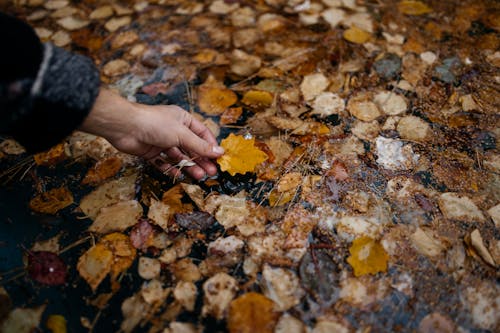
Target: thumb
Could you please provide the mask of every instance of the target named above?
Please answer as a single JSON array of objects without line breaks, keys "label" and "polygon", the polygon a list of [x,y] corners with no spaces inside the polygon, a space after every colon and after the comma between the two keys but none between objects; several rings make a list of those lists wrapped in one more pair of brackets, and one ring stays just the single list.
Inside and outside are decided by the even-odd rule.
[{"label": "thumb", "polygon": [[181,149],[192,152],[202,157],[213,158],[217,158],[224,154],[224,149],[217,145],[212,144],[198,136],[185,126],[179,133],[179,145]]}]

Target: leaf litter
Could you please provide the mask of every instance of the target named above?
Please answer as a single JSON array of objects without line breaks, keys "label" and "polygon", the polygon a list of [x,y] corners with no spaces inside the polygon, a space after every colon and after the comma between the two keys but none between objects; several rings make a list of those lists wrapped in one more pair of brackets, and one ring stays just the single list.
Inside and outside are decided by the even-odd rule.
[{"label": "leaf litter", "polygon": [[[94,318],[55,313],[48,307],[46,327],[53,331],[110,330],[164,332],[227,331],[231,332],[348,331],[425,331],[439,327],[444,331],[498,331],[500,241],[497,230],[499,218],[497,127],[498,89],[499,5],[494,1],[276,1],[143,1],[102,5],[94,1],[36,1],[10,2],[5,10],[30,21],[42,39],[91,56],[101,69],[102,81],[129,99],[146,104],[180,104],[215,131],[227,153],[217,161],[220,175],[196,184],[188,179],[175,184],[136,158],[117,152],[106,140],[77,132],[49,151],[30,157],[10,139],[2,141],[0,163],[12,187],[33,184],[28,207],[35,217],[67,220],[84,236],[77,240],[62,232],[52,244],[33,239],[36,246],[27,257],[26,275],[35,283],[33,297],[24,300],[15,285],[31,283],[20,278],[6,279],[5,288],[15,307],[0,325],[20,332],[42,327],[44,287],[71,299],[71,284],[96,301],[80,305],[86,309],[94,307]],[[72,249],[61,260],[58,246]],[[112,313],[114,320],[107,324],[103,318]]]}]

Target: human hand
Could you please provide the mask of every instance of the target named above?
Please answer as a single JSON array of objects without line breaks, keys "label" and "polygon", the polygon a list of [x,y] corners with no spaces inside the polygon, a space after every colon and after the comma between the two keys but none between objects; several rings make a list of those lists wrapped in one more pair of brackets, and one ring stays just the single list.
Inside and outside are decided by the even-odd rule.
[{"label": "human hand", "polygon": [[[104,137],[114,146],[123,152],[139,156],[151,162],[163,172],[178,178],[181,174],[181,168],[194,178],[199,180],[206,176],[214,176],[217,171],[215,164],[210,160],[223,155],[223,149],[219,147],[213,134],[199,121],[180,107],[172,105],[163,105],[151,106],[132,103],[117,94],[102,88],[92,110],[80,128],[81,130]],[[182,161],[192,161],[194,165],[182,167],[178,164]]]}]

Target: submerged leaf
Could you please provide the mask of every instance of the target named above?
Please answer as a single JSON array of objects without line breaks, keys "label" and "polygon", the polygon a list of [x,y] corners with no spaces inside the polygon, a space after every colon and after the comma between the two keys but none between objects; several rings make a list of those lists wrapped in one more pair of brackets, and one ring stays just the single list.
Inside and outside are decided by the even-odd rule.
[{"label": "submerged leaf", "polygon": [[352,27],[345,31],[344,30],[343,36],[347,41],[358,44],[362,44],[366,42],[371,38],[371,34],[370,33],[359,28],[355,26],[352,26]]},{"label": "submerged leaf", "polygon": [[46,325],[49,330],[53,333],[66,333],[67,331],[67,323],[65,318],[61,315],[50,315],[47,320]]},{"label": "submerged leaf", "polygon": [[59,162],[63,160],[67,157],[66,152],[65,145],[62,143],[55,146],[49,150],[44,152],[39,153],[34,155],[34,160],[37,165],[41,165],[48,166],[54,165]]},{"label": "submerged leaf", "polygon": [[265,161],[269,157],[263,151],[255,147],[255,138],[246,140],[243,136],[235,135],[231,133],[228,137],[221,141],[221,145],[225,151],[224,155],[217,159],[217,161],[220,166],[222,171],[228,171],[233,176],[238,173],[242,174],[255,171],[256,166]]},{"label": "submerged leaf", "polygon": [[351,256],[347,258],[347,262],[353,267],[355,277],[368,274],[374,274],[387,271],[387,267],[388,255],[381,244],[369,237],[364,236],[354,240],[349,250]]},{"label": "submerged leaf", "polygon": [[223,113],[227,108],[237,102],[238,99],[236,94],[232,90],[228,89],[222,84],[216,81],[211,76],[203,85],[199,86],[198,91],[198,104],[201,111],[209,115],[219,115]]},{"label": "submerged leaf", "polygon": [[96,184],[114,176],[119,172],[122,167],[122,160],[115,156],[113,157],[105,158],[105,159],[97,162],[95,166],[88,171],[86,175],[82,181],[82,184]]},{"label": "submerged leaf", "polygon": [[113,260],[113,254],[104,244],[97,244],[84,253],[78,260],[77,269],[81,277],[87,281],[94,292],[98,286],[110,271]]}]

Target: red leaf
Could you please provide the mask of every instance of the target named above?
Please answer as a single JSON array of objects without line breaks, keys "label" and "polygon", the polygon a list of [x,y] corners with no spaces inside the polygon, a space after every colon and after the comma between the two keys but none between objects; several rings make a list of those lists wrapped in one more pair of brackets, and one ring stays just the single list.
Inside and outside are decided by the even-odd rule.
[{"label": "red leaf", "polygon": [[60,285],[66,283],[67,267],[60,257],[54,253],[45,251],[28,252],[28,268],[27,268],[29,276],[34,280],[40,283],[48,285]]},{"label": "red leaf", "polygon": [[142,219],[132,228],[130,235],[131,243],[135,248],[145,250],[148,246],[148,240],[153,236],[154,230],[153,226],[149,223],[147,219]]}]

